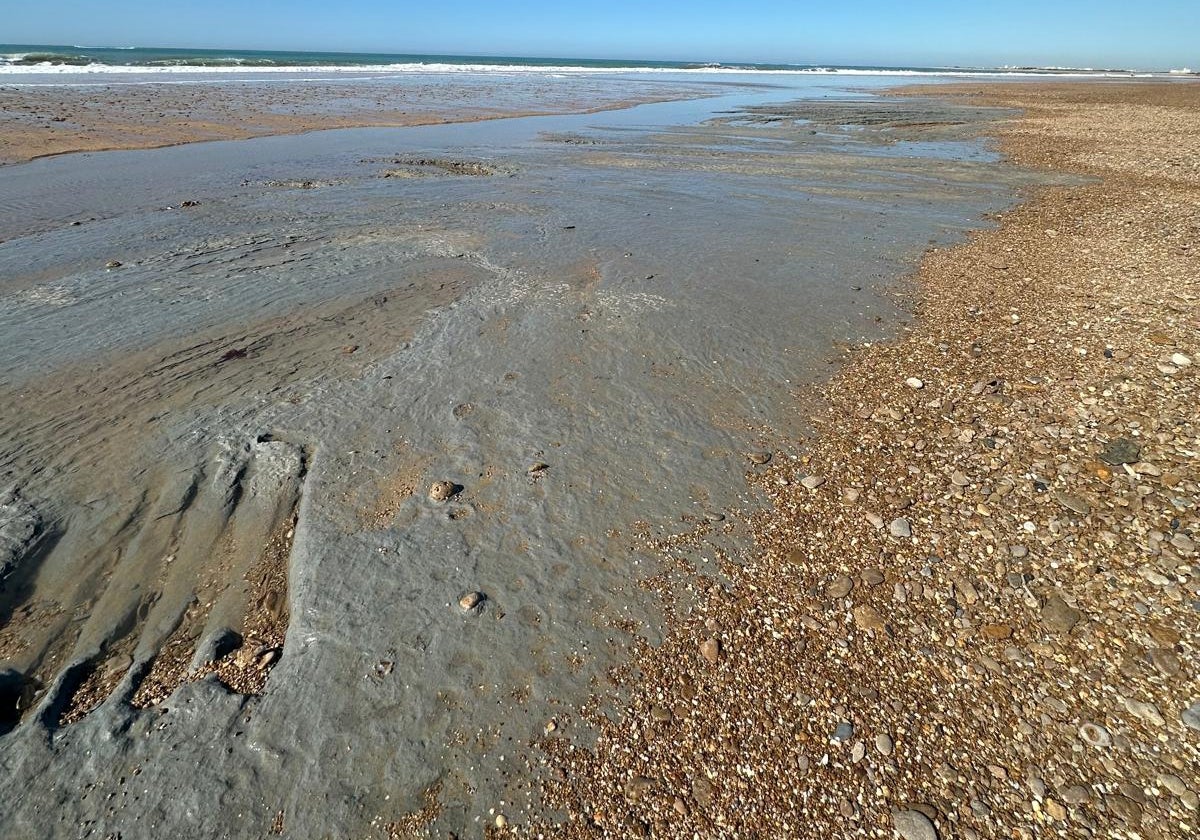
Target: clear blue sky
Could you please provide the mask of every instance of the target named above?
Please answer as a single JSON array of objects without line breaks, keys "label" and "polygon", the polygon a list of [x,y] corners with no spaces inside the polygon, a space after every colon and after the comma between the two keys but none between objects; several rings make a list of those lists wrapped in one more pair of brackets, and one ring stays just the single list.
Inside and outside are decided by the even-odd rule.
[{"label": "clear blue sky", "polygon": [[378,0],[46,0],[2,0],[0,43],[22,43],[326,50],[622,58],[903,65],[982,65],[1023,64],[1165,68],[1200,65],[1200,0],[1092,0],[1010,0],[996,3],[985,0],[885,0],[806,2],[736,2],[732,0],[557,0],[553,2],[470,0],[416,3]]}]

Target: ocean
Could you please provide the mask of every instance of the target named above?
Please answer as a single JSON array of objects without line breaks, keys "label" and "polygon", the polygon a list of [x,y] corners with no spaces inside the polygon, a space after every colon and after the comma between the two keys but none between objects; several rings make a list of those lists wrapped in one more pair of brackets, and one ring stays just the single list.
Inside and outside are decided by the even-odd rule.
[{"label": "ocean", "polygon": [[633,72],[888,75],[1007,74],[1148,75],[1139,71],[1080,68],[1045,68],[1023,67],[983,68],[957,67],[893,67],[858,65],[701,62],[560,58],[548,57],[321,52],[160,48],[156,47],[128,47],[0,44],[0,74],[38,73],[180,73],[248,71],[262,72],[318,69],[327,72],[454,72],[466,73],[512,72]]}]

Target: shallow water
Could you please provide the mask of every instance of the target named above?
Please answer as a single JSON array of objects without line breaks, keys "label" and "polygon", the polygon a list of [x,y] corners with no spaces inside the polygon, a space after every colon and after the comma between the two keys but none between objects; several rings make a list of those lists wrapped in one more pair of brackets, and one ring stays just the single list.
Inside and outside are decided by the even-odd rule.
[{"label": "shallow water", "polygon": [[[675,531],[702,530],[701,565],[748,550],[734,512],[755,503],[744,495],[745,453],[794,439],[806,426],[797,394],[826,376],[839,343],[883,338],[902,316],[888,293],[930,243],[952,243],[1031,179],[1004,166],[978,137],[980,114],[931,136],[896,126],[753,124],[742,109],[802,99],[868,100],[839,80],[806,80],[802,86],[720,90],[721,96],[596,114],[398,129],[358,129],[140,151],[66,156],[0,169],[0,469],[21,497],[3,509],[41,534],[11,556],[19,584],[0,592],[0,664],[38,692],[20,723],[0,739],[2,777],[29,793],[1,798],[5,824],[70,837],[85,820],[94,835],[148,836],[196,819],[232,836],[261,836],[279,814],[305,836],[363,831],[419,808],[423,791],[438,786],[442,828],[473,829],[496,808],[519,820],[539,759],[529,742],[554,718],[557,736],[588,741],[578,707],[593,696],[612,704],[608,674],[640,639],[654,643],[665,614],[638,582],[662,569],[640,545]],[[159,707],[132,708],[139,681],[179,642],[198,659],[242,619],[228,598],[256,561],[262,534],[291,522],[293,492],[299,494],[288,572],[286,640],[261,696],[246,698],[210,679],[184,685]],[[82,677],[115,660],[115,650],[132,660],[102,706],[64,727],[56,717]],[[443,478],[461,489],[448,503],[428,501],[425,488]],[[467,614],[456,600],[476,589],[487,599]],[[950,124],[944,105],[922,104]]]}]

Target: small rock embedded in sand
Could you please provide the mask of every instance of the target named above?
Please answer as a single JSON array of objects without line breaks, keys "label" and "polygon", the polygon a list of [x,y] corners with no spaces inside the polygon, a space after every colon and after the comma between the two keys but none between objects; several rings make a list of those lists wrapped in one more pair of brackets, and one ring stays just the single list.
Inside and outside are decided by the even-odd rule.
[{"label": "small rock embedded in sand", "polygon": [[910,538],[912,535],[911,525],[907,519],[903,518],[896,518],[888,525],[889,532],[893,537],[900,538]]},{"label": "small rock embedded in sand", "polygon": [[1053,799],[1047,799],[1043,806],[1046,813],[1053,819],[1060,822],[1065,820],[1067,816],[1066,808],[1060,803]]},{"label": "small rock embedded in sand", "polygon": [[1193,730],[1200,731],[1200,700],[1196,700],[1186,709],[1181,712],[1181,719],[1184,724]]},{"label": "small rock embedded in sand", "polygon": [[1085,804],[1091,800],[1091,795],[1087,788],[1079,785],[1074,785],[1061,790],[1061,795],[1066,804],[1077,805]]},{"label": "small rock embedded in sand", "polygon": [[951,474],[951,480],[952,484],[958,487],[964,487],[969,486],[970,480],[963,472],[956,470]]},{"label": "small rock embedded in sand", "polygon": [[1109,444],[1100,454],[1099,459],[1112,466],[1117,466],[1136,463],[1140,460],[1141,446],[1134,441],[1124,438],[1118,438]]},{"label": "small rock embedded in sand", "polygon": [[527,470],[527,474],[531,476],[537,476],[547,471],[550,467],[549,465],[543,462],[536,462],[531,464]]},{"label": "small rock embedded in sand", "polygon": [[1169,358],[1172,364],[1178,367],[1185,367],[1191,365],[1191,358],[1182,353],[1175,353]]},{"label": "small rock embedded in sand", "polygon": [[868,605],[860,605],[853,610],[853,616],[855,624],[860,630],[873,631],[882,631],[885,627],[885,622],[881,615],[875,608]]},{"label": "small rock embedded in sand", "polygon": [[922,380],[916,377],[909,377],[905,380],[905,384],[912,389],[917,390],[924,388],[925,384]]},{"label": "small rock embedded in sand", "polygon": [[886,757],[891,755],[894,749],[894,742],[890,735],[885,733],[881,733],[875,736],[874,743],[876,751],[881,755]]},{"label": "small rock embedded in sand", "polygon": [[1180,797],[1185,796],[1189,789],[1186,784],[1179,776],[1172,774],[1160,774],[1157,778],[1157,782],[1175,796]]},{"label": "small rock embedded in sand", "polygon": [[809,490],[814,490],[822,486],[825,482],[825,478],[820,476],[810,475],[802,479],[800,483],[805,488]]},{"label": "small rock embedded in sand", "polygon": [[122,674],[132,666],[133,660],[130,655],[123,653],[119,653],[107,660],[103,667],[103,674],[106,679],[112,679]]},{"label": "small rock embedded in sand", "polygon": [[502,814],[500,814],[495,817],[495,826],[499,829],[504,829],[508,824],[506,816]]},{"label": "small rock embedded in sand", "polygon": [[1112,739],[1110,733],[1105,727],[1092,723],[1084,723],[1079,730],[1079,737],[1086,743],[1097,748],[1106,748],[1112,745]]},{"label": "small rock embedded in sand", "polygon": [[442,502],[447,500],[454,495],[456,488],[454,484],[448,481],[443,480],[434,482],[429,489],[428,497],[433,501]]},{"label": "small rock embedded in sand", "polygon": [[832,736],[833,742],[845,742],[854,736],[854,728],[853,724],[847,721],[843,721],[838,724]]},{"label": "small rock embedded in sand", "polygon": [[871,567],[863,570],[860,575],[862,582],[869,587],[874,587],[884,582],[885,577],[882,571],[877,568]]},{"label": "small rock embedded in sand", "polygon": [[710,638],[701,643],[699,650],[704,659],[713,664],[717,664],[721,654],[721,645],[718,639]]},{"label": "small rock embedded in sand", "polygon": [[988,639],[995,640],[1004,640],[1010,638],[1012,634],[1012,628],[1009,624],[998,623],[994,624],[986,624],[981,626],[980,631],[981,635]]},{"label": "small rock embedded in sand", "polygon": [[1138,700],[1118,695],[1127,711],[1151,725],[1157,727],[1162,726],[1165,722],[1157,706],[1152,703]]},{"label": "small rock embedded in sand", "polygon": [[853,588],[853,583],[852,579],[844,575],[838,575],[829,585],[826,590],[827,596],[833,598],[841,598],[846,596]]},{"label": "small rock embedded in sand", "polygon": [[122,266],[122,262],[115,260],[111,260],[106,263],[106,269],[110,270],[118,268]]},{"label": "small rock embedded in sand", "polygon": [[650,777],[644,776],[634,776],[625,783],[625,794],[628,799],[633,802],[637,802],[647,793],[655,787],[656,780]]},{"label": "small rock embedded in sand", "polygon": [[930,819],[918,810],[904,810],[893,812],[893,825],[896,832],[902,840],[938,840],[938,834]]},{"label": "small rock embedded in sand", "polygon": [[1079,622],[1082,617],[1080,613],[1069,605],[1061,596],[1056,593],[1048,598],[1040,613],[1040,618],[1042,626],[1054,633],[1067,634]]},{"label": "small rock embedded in sand", "polygon": [[751,452],[753,453],[748,453],[746,457],[755,465],[764,465],[770,461],[772,457],[771,453],[765,452]]},{"label": "small rock embedded in sand", "polygon": [[711,805],[715,789],[711,782],[702,777],[695,777],[691,783],[691,791],[692,797],[701,807],[707,807]]},{"label": "small rock embedded in sand", "polygon": [[481,604],[485,599],[484,593],[476,591],[465,593],[459,600],[459,606],[464,611],[469,611],[473,610]]},{"label": "small rock embedded in sand", "polygon": [[1091,513],[1091,506],[1088,501],[1080,497],[1059,491],[1054,491],[1053,495],[1056,502],[1066,509],[1085,517]]}]

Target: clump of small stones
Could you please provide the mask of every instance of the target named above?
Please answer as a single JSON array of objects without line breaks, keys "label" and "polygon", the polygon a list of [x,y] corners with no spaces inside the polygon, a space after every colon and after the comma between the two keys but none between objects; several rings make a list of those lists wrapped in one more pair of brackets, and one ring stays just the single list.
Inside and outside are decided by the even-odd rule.
[{"label": "clump of small stones", "polygon": [[[1200,538],[1200,381],[1193,360],[1200,351],[1200,244],[1194,212],[1199,198],[1200,87],[1079,85],[969,87],[961,94],[1028,110],[1001,127],[1005,150],[1019,163],[1092,175],[1093,183],[1047,189],[959,248],[929,253],[922,269],[917,325],[898,341],[859,352],[826,390],[828,407],[813,445],[801,455],[752,453],[752,476],[772,505],[751,521],[757,548],[749,560],[662,586],[687,588],[691,606],[660,646],[642,649],[623,715],[596,718],[601,738],[586,746],[557,736],[544,744],[555,779],[543,792],[569,819],[535,825],[536,836],[617,837],[1121,838],[1181,838],[1197,831],[1200,770],[1200,589],[1195,542]],[[781,482],[798,473],[820,481]]]}]

